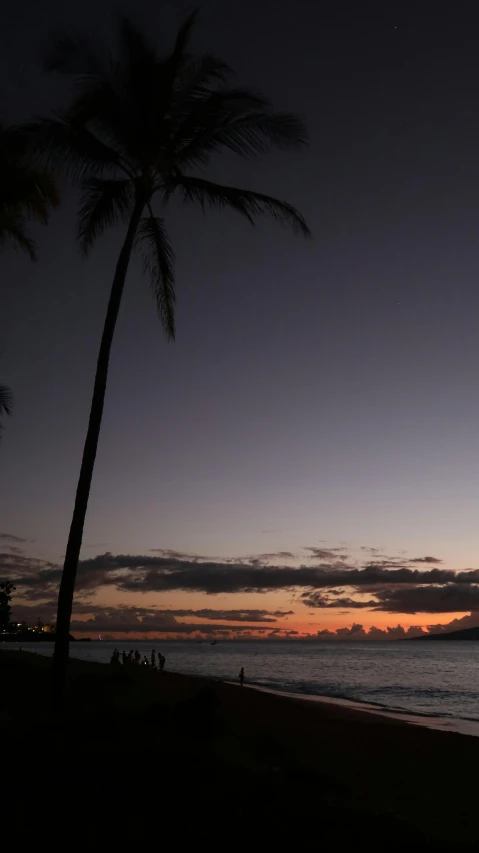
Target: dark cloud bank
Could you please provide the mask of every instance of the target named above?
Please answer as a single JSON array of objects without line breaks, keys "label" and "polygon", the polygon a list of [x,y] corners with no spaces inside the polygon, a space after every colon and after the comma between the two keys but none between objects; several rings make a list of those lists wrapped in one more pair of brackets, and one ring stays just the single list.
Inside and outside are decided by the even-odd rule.
[{"label": "dark cloud bank", "polygon": [[[348,557],[344,548],[318,548],[306,547],[308,563],[298,568],[271,562],[280,559],[294,559],[295,555],[287,551],[257,555],[239,560],[219,560],[158,549],[146,555],[117,555],[106,553],[80,562],[78,571],[76,617],[86,612],[91,618],[85,623],[76,620],[73,630],[141,632],[209,633],[230,630],[222,623],[235,621],[234,632],[279,631],[272,624],[291,615],[292,611],[198,609],[166,610],[128,607],[118,608],[99,608],[87,601],[100,588],[129,593],[199,592],[209,596],[239,593],[269,593],[277,591],[295,591],[298,602],[313,610],[379,611],[394,614],[473,612],[466,619],[479,619],[479,570],[454,571],[436,567],[442,561],[432,556],[405,558],[384,555],[376,548],[362,548],[370,558],[360,564]],[[59,565],[28,556],[17,547],[6,546],[0,557],[0,576],[13,580],[25,604],[15,607],[19,618],[36,601],[43,613],[53,616],[61,569]],[[325,638],[366,638],[362,625],[355,624],[350,628],[318,632]],[[368,638],[395,638],[406,633],[399,627],[385,630],[374,628],[369,631]],[[27,541],[7,534],[0,534],[5,543]],[[422,633],[417,627],[408,633]],[[202,622],[203,618],[211,620],[213,625]],[[192,622],[177,621],[192,618]]]}]

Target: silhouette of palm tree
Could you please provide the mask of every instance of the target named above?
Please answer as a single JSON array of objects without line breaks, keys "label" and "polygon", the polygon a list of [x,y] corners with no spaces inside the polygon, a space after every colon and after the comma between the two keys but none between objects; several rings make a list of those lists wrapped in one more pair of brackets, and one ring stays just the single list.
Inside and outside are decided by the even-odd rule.
[{"label": "silhouette of palm tree", "polygon": [[[0,384],[0,416],[6,415],[9,416],[12,414],[13,400],[13,396],[11,390],[6,386]],[[0,424],[0,432],[2,428]]]},{"label": "silhouette of palm tree", "polygon": [[191,14],[178,31],[172,52],[163,57],[127,18],[119,19],[119,49],[115,55],[83,36],[59,35],[53,42],[46,61],[46,69],[73,76],[77,86],[69,107],[35,123],[32,129],[38,150],[47,166],[68,176],[82,188],[78,233],[81,247],[86,253],[107,227],[123,223],[127,225],[126,237],[117,262],[99,351],[90,416],[58,599],[57,630],[54,657],[54,683],[58,690],[63,688],[68,657],[69,634],[75,579],[102,417],[110,351],[131,253],[136,248],[140,250],[152,285],[160,319],[169,340],[175,337],[174,255],[163,218],[153,213],[154,196],[165,207],[172,197],[179,197],[186,203],[198,202],[202,207],[231,208],[252,222],[265,212],[306,237],[310,232],[301,214],[289,204],[263,194],[211,182],[185,171],[206,166],[215,152],[224,148],[246,157],[274,148],[300,148],[306,141],[306,132],[301,122],[291,114],[276,112],[263,96],[244,89],[227,88],[225,84],[231,72],[226,64],[213,56],[193,57],[187,50],[196,13]]},{"label": "silhouette of palm tree", "polygon": [[31,260],[36,260],[36,244],[27,231],[27,224],[30,219],[47,224],[50,207],[56,207],[59,202],[59,194],[55,182],[50,174],[33,165],[32,154],[28,147],[28,138],[20,128],[0,125],[0,246],[9,241],[27,253]]},{"label": "silhouette of palm tree", "polygon": [[[59,202],[59,194],[52,176],[40,169],[34,167],[28,145],[28,137],[21,128],[7,127],[0,123],[0,248],[9,241],[26,252],[32,261],[36,260],[36,245],[33,239],[28,235],[27,226],[29,220],[34,220],[46,225],[51,207],[56,207]],[[13,398],[11,390],[6,386],[0,386],[0,416],[12,414]]]}]

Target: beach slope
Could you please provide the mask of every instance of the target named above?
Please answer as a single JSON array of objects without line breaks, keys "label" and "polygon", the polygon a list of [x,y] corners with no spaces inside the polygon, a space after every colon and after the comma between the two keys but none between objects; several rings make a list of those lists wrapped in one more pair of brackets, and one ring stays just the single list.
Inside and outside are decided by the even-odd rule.
[{"label": "beach slope", "polygon": [[479,838],[476,815],[475,765],[479,754],[479,738],[424,729],[396,720],[321,702],[310,703],[208,680],[167,673],[164,677],[137,667],[123,668],[72,660],[64,710],[52,710],[50,690],[50,659],[27,652],[0,651],[0,721],[2,725],[4,773],[1,788],[4,821],[13,840],[32,842],[44,834],[53,843],[67,834],[79,844],[125,845],[176,839],[176,843],[204,843],[224,845],[310,843],[316,847],[365,843],[368,849],[400,849],[425,842],[454,844],[454,850],[467,849]]}]

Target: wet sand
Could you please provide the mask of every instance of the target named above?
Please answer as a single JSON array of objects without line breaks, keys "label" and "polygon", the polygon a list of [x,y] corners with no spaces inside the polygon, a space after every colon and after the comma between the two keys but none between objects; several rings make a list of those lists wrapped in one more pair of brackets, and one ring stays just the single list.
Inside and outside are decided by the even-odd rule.
[{"label": "wet sand", "polygon": [[58,819],[69,826],[78,843],[87,843],[94,829],[96,839],[110,844],[150,842],[167,830],[180,840],[224,843],[226,833],[232,843],[243,832],[260,842],[315,844],[365,844],[370,849],[403,849],[429,841],[453,849],[475,849],[479,834],[476,816],[475,766],[479,753],[479,740],[461,734],[427,729],[387,716],[328,702],[304,700],[166,672],[165,677],[135,668],[130,671],[72,660],[66,702],[61,713],[51,710],[50,659],[29,653],[0,651],[0,721],[4,734],[7,777],[2,790],[2,801],[19,840],[34,840],[43,825],[51,840]]},{"label": "wet sand", "polygon": [[368,713],[401,721],[408,724],[422,726],[440,731],[462,734],[479,738],[479,721],[429,714],[412,713],[403,709],[387,708],[383,706],[350,700],[318,695],[294,693],[269,689],[254,685],[246,685],[253,689],[296,700],[316,703],[337,705],[355,711]]}]

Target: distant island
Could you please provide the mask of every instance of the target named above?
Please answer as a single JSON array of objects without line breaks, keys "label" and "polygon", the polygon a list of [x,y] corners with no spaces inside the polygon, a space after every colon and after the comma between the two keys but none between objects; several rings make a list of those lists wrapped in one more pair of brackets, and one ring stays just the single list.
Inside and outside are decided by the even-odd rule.
[{"label": "distant island", "polygon": [[465,629],[444,633],[432,633],[413,638],[407,638],[416,641],[464,641],[479,640],[479,627],[472,627],[474,628]]}]

